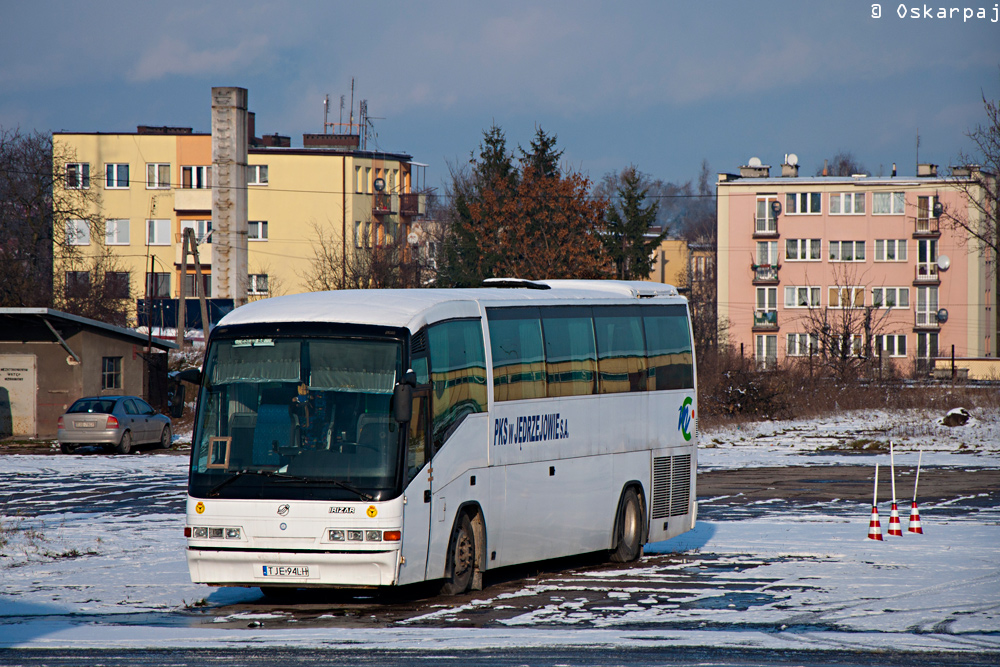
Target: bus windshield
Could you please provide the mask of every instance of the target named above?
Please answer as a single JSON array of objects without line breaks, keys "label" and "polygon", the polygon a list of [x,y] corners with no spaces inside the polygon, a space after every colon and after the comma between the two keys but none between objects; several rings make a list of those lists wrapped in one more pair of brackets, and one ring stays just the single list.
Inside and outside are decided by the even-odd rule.
[{"label": "bus windshield", "polygon": [[401,432],[390,411],[393,388],[401,375],[402,349],[401,341],[322,337],[227,338],[213,341],[207,354],[193,444],[190,483],[191,495],[200,497],[318,499],[383,499],[391,496],[397,485]]}]

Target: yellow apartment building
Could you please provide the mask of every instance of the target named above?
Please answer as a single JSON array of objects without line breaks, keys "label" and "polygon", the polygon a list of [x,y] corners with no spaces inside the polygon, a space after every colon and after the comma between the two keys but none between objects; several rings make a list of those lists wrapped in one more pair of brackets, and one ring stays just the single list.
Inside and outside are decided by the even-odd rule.
[{"label": "yellow apartment building", "polygon": [[[360,150],[357,135],[304,135],[303,147],[293,149],[287,136],[253,137],[253,117],[250,113],[247,186],[247,294],[250,299],[308,291],[306,280],[316,256],[318,233],[328,238],[346,261],[356,249],[405,239],[412,223],[424,210],[424,196],[413,193],[417,166],[409,155]],[[61,187],[97,189],[97,217],[103,221],[103,238],[79,232],[71,241],[93,255],[106,248],[118,258],[122,274],[105,283],[127,290],[136,305],[147,296],[160,306],[176,306],[180,293],[183,229],[194,228],[207,297],[216,298],[212,285],[212,135],[185,128],[140,126],[135,133],[53,133],[53,143],[58,154],[71,156],[57,182]],[[195,272],[193,256],[187,258],[186,298],[194,296]]]}]

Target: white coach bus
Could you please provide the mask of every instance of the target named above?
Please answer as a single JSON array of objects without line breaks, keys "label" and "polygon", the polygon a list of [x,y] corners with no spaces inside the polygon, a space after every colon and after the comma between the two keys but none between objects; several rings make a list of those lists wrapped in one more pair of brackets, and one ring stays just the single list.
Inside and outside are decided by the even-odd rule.
[{"label": "white coach bus", "polygon": [[646,542],[663,540],[692,529],[695,521],[696,419],[696,374],[687,301],[671,286],[644,282],[584,281],[495,281],[492,286],[470,289],[371,290],[300,294],[255,302],[230,312],[211,333],[203,369],[191,457],[185,531],[191,580],[216,586],[254,586],[274,595],[290,587],[381,587],[442,579],[445,594],[481,588],[484,571],[510,565],[605,550],[617,562],[638,559]]}]

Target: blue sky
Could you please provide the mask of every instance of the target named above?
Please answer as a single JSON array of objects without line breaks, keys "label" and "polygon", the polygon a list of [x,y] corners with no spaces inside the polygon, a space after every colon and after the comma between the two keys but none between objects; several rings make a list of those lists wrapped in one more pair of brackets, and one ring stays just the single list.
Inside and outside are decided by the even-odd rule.
[{"label": "blue sky", "polygon": [[[331,120],[339,120],[339,99],[355,78],[355,102],[366,98],[381,150],[408,153],[430,166],[428,183],[439,186],[450,164],[464,163],[491,123],[503,127],[512,146],[528,144],[537,126],[557,135],[567,164],[595,179],[631,164],[654,177],[677,182],[696,178],[704,158],[712,172],[735,170],[753,155],[777,168],[786,153],[797,153],[804,174],[811,174],[838,150],[850,151],[875,174],[897,162],[900,175],[914,174],[918,131],[921,161],[950,165],[959,151],[970,148],[965,132],[983,119],[982,96],[1000,97],[1000,26],[996,2],[871,3],[848,0],[669,2],[301,2],[280,0],[231,2],[6,2],[0,32],[0,125],[24,130],[132,132],[137,125],[177,125],[209,132],[211,86],[247,87],[259,134],[280,132],[300,146],[302,132],[322,132],[324,94],[331,97]],[[952,18],[910,18],[911,10],[938,12],[941,5],[960,9]],[[987,19],[962,20],[964,8],[985,10]],[[881,18],[872,18],[873,3],[881,6]]]}]

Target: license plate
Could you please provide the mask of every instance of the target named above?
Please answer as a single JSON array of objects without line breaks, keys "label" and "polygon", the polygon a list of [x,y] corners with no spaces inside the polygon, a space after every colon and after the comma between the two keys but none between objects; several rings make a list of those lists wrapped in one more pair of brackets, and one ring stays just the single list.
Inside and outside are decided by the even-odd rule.
[{"label": "license plate", "polygon": [[305,578],[309,577],[309,566],[279,566],[263,565],[263,576],[267,577],[286,578]]},{"label": "license plate", "polygon": [[97,425],[95,421],[75,421],[75,426],[79,428],[93,428]]}]

